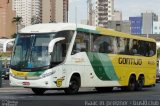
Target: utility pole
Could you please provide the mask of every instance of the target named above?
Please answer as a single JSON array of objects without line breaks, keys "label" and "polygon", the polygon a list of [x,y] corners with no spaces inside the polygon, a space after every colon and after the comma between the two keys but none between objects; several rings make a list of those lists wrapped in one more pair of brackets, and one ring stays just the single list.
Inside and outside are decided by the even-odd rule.
[{"label": "utility pole", "polygon": [[88,19],[87,23],[88,25],[92,25],[93,12],[93,5],[92,0],[87,0],[87,4],[88,14]]}]

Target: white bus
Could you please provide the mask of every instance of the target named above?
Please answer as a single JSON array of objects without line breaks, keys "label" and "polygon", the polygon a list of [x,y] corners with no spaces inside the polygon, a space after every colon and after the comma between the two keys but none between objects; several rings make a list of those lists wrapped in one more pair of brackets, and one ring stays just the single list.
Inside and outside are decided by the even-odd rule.
[{"label": "white bus", "polygon": [[31,88],[35,94],[43,94],[46,90],[53,89],[60,89],[64,90],[68,94],[73,94],[77,93],[80,87],[95,87],[99,91],[111,90],[115,87],[122,87],[122,89],[126,88],[131,91],[136,90],[141,90],[143,86],[150,86],[155,84],[156,78],[156,50],[155,41],[152,39],[148,39],[114,31],[103,28],[96,27],[83,25],[79,25],[66,23],[54,23],[50,24],[40,24],[29,26],[23,29],[19,32],[15,41],[14,49],[12,55],[10,67],[10,86],[18,86],[27,88]]}]

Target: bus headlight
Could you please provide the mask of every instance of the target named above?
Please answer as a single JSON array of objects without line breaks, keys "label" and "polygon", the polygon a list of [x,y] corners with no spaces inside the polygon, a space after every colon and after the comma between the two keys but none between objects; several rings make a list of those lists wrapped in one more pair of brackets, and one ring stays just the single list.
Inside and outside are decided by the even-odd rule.
[{"label": "bus headlight", "polygon": [[44,78],[52,75],[55,74],[56,71],[51,71],[53,72],[49,72],[41,75],[40,78]]}]

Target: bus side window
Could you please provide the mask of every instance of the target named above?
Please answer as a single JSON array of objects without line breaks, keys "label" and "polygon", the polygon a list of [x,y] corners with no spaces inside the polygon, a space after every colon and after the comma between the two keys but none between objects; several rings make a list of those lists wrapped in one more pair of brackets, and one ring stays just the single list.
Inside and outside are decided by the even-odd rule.
[{"label": "bus side window", "polygon": [[130,52],[129,47],[130,40],[129,39],[125,39],[125,53],[123,54],[129,55],[130,54],[129,50]]},{"label": "bus side window", "polygon": [[85,52],[89,51],[90,47],[89,48],[90,41],[89,43],[90,39],[89,33],[86,33],[78,32],[76,37],[72,52],[72,54],[75,54],[81,52]]},{"label": "bus side window", "polygon": [[80,52],[85,49],[83,44],[81,40],[83,39],[80,38],[76,38],[75,41],[72,52],[72,54],[75,54]]},{"label": "bus side window", "polygon": [[51,54],[51,67],[52,67],[59,64],[64,61],[67,53],[67,45],[66,40],[62,40],[62,41],[57,42],[54,47],[53,50],[53,52]]},{"label": "bus side window", "polygon": [[109,43],[104,41],[104,42],[99,45],[100,47],[99,48],[99,52],[102,53],[108,53],[112,52],[112,48],[110,44]]},{"label": "bus side window", "polygon": [[106,53],[113,53],[114,51],[114,47],[113,42],[114,38],[109,36],[104,36],[96,35],[98,36],[94,36],[93,41],[93,45],[92,50],[93,52]]},{"label": "bus side window", "polygon": [[153,56],[154,55],[156,51],[155,52],[156,45],[155,44],[150,42],[149,45],[149,56]]},{"label": "bus side window", "polygon": [[149,42],[147,42],[146,45],[146,55],[144,56],[149,56],[150,49],[149,44]]},{"label": "bus side window", "polygon": [[133,45],[131,51],[131,52],[133,55],[138,53],[138,41],[137,40],[133,40]]},{"label": "bus side window", "polygon": [[118,54],[125,54],[125,40],[126,39],[122,38],[117,37],[117,48]]},{"label": "bus side window", "polygon": [[63,61],[62,54],[62,44],[59,42],[57,42],[54,47],[53,50],[53,52],[51,54],[51,63],[54,64],[52,63],[57,64],[58,64]]},{"label": "bus side window", "polygon": [[142,41],[139,41],[139,43],[138,54],[143,55],[141,56],[145,56],[146,52],[146,42]]}]

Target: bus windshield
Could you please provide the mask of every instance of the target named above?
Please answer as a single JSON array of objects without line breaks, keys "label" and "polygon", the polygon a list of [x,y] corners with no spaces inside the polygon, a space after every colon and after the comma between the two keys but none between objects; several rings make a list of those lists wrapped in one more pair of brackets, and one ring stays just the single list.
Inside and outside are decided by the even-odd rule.
[{"label": "bus windshield", "polygon": [[[66,53],[68,46],[67,44],[69,44],[71,37],[69,37],[68,38],[67,33],[61,33],[57,32],[59,33],[45,34],[19,34],[17,37],[15,44],[14,50],[12,54],[11,64],[11,68],[20,69],[18,70],[25,69],[33,69],[45,67],[54,66],[51,64],[56,64],[62,62],[64,59],[66,55]],[[58,37],[64,37],[66,38],[66,42],[60,42],[55,45],[56,49],[54,47],[54,49],[53,53],[49,54],[48,51],[48,46],[51,40]],[[64,48],[60,47],[63,45]],[[68,40],[69,38],[70,38],[70,40]],[[65,43],[65,48],[64,46]]]},{"label": "bus windshield", "polygon": [[46,66],[49,66],[50,62],[50,55],[48,53],[48,45],[50,41],[54,38],[55,34],[24,34],[19,34],[16,41],[14,50],[11,61],[11,66],[13,66],[21,68],[34,68]]}]

